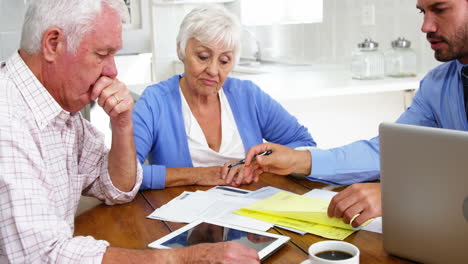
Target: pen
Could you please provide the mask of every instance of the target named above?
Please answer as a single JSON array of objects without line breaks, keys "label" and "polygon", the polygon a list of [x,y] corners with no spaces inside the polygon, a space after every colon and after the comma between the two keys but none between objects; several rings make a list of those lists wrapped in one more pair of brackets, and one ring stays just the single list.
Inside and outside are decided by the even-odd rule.
[{"label": "pen", "polygon": [[[252,161],[255,161],[256,157],[257,156],[261,156],[270,155],[272,152],[272,150],[268,150],[259,154],[254,157],[253,157]],[[235,163],[229,165],[228,168],[231,168],[245,163],[245,159],[243,159]]]}]

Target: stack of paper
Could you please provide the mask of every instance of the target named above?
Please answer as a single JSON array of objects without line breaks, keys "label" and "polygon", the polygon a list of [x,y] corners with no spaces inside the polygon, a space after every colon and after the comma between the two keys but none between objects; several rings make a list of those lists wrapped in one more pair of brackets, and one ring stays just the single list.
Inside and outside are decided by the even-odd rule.
[{"label": "stack of paper", "polygon": [[[333,239],[343,239],[355,231],[348,225],[343,223],[341,219],[328,218],[327,211],[329,201],[337,192],[315,189],[301,196],[270,186],[254,191],[245,190],[228,186],[217,186],[207,191],[185,192],[153,212],[149,218],[167,221],[190,223],[199,219],[212,219],[217,221],[252,229],[266,231],[274,225],[301,234],[310,233]],[[381,228],[381,218],[378,217],[362,230],[382,233]]]},{"label": "stack of paper", "polygon": [[342,240],[354,232],[351,226],[344,223],[341,219],[335,218],[329,218],[327,215],[327,209],[330,202],[314,198],[284,192],[280,192],[270,197],[236,211],[234,212],[240,215],[246,216],[276,224],[300,230],[328,238]]},{"label": "stack of paper", "polygon": [[252,219],[247,217],[235,214],[232,212],[258,201],[254,199],[239,197],[228,195],[214,191],[199,191],[195,192],[184,192],[180,195],[161,207],[157,209],[147,217],[154,219],[176,222],[190,223],[199,219],[213,219],[217,221],[247,228],[265,231],[271,228],[273,225],[264,221]]}]

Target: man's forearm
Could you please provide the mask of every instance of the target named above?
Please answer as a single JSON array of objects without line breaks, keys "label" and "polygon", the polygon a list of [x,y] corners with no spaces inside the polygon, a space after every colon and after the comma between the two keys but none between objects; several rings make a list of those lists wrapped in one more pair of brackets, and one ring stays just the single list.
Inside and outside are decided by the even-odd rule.
[{"label": "man's forearm", "polygon": [[112,129],[112,142],[111,149],[109,153],[109,159],[108,164],[109,174],[113,184],[122,191],[128,192],[134,187],[136,180],[137,167],[136,160],[136,153],[133,135],[133,126],[128,126],[122,129]]}]

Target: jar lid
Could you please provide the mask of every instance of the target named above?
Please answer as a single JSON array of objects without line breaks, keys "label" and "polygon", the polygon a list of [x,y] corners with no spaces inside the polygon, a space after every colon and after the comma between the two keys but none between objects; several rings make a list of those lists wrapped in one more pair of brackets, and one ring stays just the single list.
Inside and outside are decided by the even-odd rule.
[{"label": "jar lid", "polygon": [[399,38],[391,42],[391,46],[394,48],[410,48],[411,44],[411,42],[402,37],[399,37]]},{"label": "jar lid", "polygon": [[357,45],[359,49],[367,51],[372,51],[377,50],[378,46],[378,43],[374,41],[370,38],[365,38],[365,40]]}]

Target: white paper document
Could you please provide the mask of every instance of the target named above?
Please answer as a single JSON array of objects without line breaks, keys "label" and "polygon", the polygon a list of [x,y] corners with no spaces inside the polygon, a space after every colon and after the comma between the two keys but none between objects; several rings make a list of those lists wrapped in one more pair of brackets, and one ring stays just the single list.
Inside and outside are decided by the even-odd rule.
[{"label": "white paper document", "polygon": [[260,200],[270,197],[279,192],[289,192],[284,190],[270,186],[266,186],[268,187],[264,187],[257,190],[244,195],[244,197],[253,199]]},{"label": "white paper document", "polygon": [[[154,219],[176,222],[190,223],[199,219],[210,219],[229,224],[257,230],[266,231],[271,228],[273,224],[232,213],[234,211],[271,196],[283,190],[270,186],[259,189],[255,191],[251,191],[227,186],[216,186],[206,191],[184,192],[166,204],[157,209],[147,217]],[[315,198],[330,201],[336,192],[318,189],[315,189],[303,195]],[[362,229],[368,231],[382,233],[382,221],[380,216]],[[284,228],[300,234],[306,233],[295,229]],[[282,226],[277,226],[283,228]]]},{"label": "white paper document", "polygon": [[[306,196],[323,200],[329,201],[338,193],[331,191],[318,189],[314,189],[304,194],[304,196]],[[377,217],[370,223],[361,230],[371,231],[370,232],[382,233],[382,219],[381,217]]]},{"label": "white paper document", "polygon": [[273,225],[269,223],[239,215],[232,213],[234,211],[251,204],[257,202],[257,200],[248,198],[238,197],[216,192],[208,192],[199,191],[195,192],[184,192],[180,195],[161,207],[157,209],[147,217],[154,219],[176,222],[190,223],[199,219],[210,219],[225,223],[263,231],[270,229]]},{"label": "white paper document", "polygon": [[229,186],[216,186],[206,191],[207,192],[212,192],[219,193],[225,195],[239,197],[247,197],[245,196],[252,192],[252,191],[242,189]]}]

